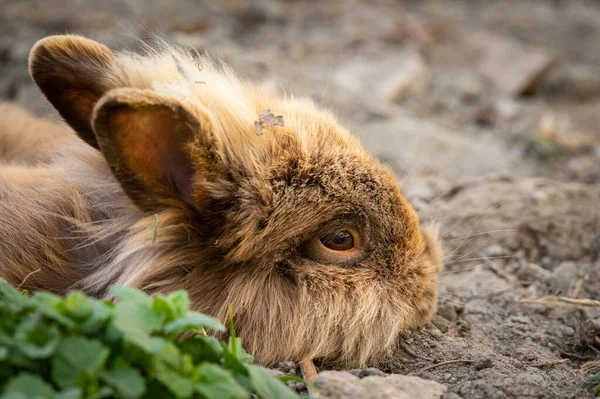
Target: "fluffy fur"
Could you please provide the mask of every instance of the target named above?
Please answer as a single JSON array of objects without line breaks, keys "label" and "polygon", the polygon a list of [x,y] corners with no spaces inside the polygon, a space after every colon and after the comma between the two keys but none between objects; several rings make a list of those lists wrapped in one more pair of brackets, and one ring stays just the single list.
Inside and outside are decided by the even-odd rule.
[{"label": "fluffy fur", "polygon": [[[33,117],[5,104],[0,109],[0,275],[21,288],[63,292],[74,287],[102,297],[110,284],[128,285],[156,294],[183,288],[188,289],[194,309],[226,320],[229,303],[233,307],[236,327],[247,349],[262,363],[319,358],[347,366],[363,365],[383,357],[401,332],[428,321],[435,308],[441,257],[435,235],[422,231],[415,213],[401,193],[392,175],[365,152],[357,140],[328,112],[317,108],[310,100],[270,96],[237,79],[226,67],[163,45],[142,55],[127,53],[116,54],[101,44],[76,36],[59,36],[42,39],[31,52],[30,69],[35,81],[74,131]],[[348,227],[359,231],[364,247],[358,255],[343,262],[325,262],[314,259],[306,249],[306,242],[327,232]],[[266,108],[284,117],[285,127],[267,126],[259,137],[253,124]]]}]

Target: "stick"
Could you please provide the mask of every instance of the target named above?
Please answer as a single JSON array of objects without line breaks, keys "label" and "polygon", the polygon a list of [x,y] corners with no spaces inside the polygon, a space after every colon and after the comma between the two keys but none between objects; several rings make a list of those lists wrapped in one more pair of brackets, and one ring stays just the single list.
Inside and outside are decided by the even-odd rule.
[{"label": "stick", "polygon": [[455,359],[457,360],[452,360],[446,361],[432,365],[423,368],[418,371],[422,372],[430,370],[434,368],[435,368],[446,365],[460,363],[472,363],[476,362],[474,360],[466,359]]},{"label": "stick", "polygon": [[540,297],[534,298],[529,298],[521,300],[520,303],[527,304],[555,304],[559,305],[562,304],[570,306],[596,307],[600,307],[600,301],[596,300],[588,299],[578,299],[565,297],[555,296],[544,296]]},{"label": "stick", "polygon": [[404,351],[405,353],[414,358],[422,359],[423,360],[432,361],[433,359],[423,356],[417,354],[408,349],[404,344],[399,344],[400,349]]}]

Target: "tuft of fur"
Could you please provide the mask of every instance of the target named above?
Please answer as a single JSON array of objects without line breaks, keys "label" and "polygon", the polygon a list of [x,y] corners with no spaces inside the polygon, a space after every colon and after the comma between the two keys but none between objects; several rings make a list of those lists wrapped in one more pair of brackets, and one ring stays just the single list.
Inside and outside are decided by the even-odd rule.
[{"label": "tuft of fur", "polygon": [[[387,353],[401,333],[430,319],[437,301],[437,277],[441,267],[441,255],[436,235],[423,230],[412,207],[403,197],[392,174],[366,153],[356,138],[337,123],[333,115],[306,99],[271,96],[238,79],[226,66],[163,44],[142,54],[114,53],[94,41],[75,36],[45,38],[33,48],[29,66],[34,80],[76,132],[33,117],[4,104],[0,110],[0,276],[23,288],[63,292],[74,287],[102,297],[110,284],[128,285],[154,294],[187,288],[194,309],[225,320],[231,303],[237,329],[247,349],[262,363],[319,358],[345,366],[357,366],[377,361]],[[360,256],[344,263],[327,263],[313,259],[304,251],[306,241],[333,227],[350,226],[360,231],[366,246]],[[259,137],[253,123],[266,108],[284,117],[285,127],[267,127]],[[175,160],[166,153],[166,147],[182,152]],[[146,138],[140,141],[133,126],[139,126]]]}]

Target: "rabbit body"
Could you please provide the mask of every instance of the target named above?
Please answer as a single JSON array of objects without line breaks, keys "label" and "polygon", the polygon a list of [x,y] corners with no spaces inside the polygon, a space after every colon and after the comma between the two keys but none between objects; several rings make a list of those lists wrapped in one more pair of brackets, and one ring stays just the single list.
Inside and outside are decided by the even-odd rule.
[{"label": "rabbit body", "polygon": [[[441,255],[435,235],[421,228],[414,210],[404,198],[392,174],[367,154],[358,141],[329,114],[305,99],[282,98],[262,93],[208,58],[193,58],[166,45],[142,55],[114,53],[103,45],[78,36],[52,36],[37,43],[30,57],[30,71],[37,84],[71,128],[42,120],[10,105],[0,105],[0,276],[22,289],[62,292],[74,288],[102,297],[110,284],[133,286],[154,294],[187,288],[194,309],[225,320],[231,303],[238,332],[247,348],[261,363],[319,358],[349,366],[363,365],[384,357],[402,332],[428,321],[435,309]],[[284,126],[261,124],[258,116],[267,109],[283,117]]]}]

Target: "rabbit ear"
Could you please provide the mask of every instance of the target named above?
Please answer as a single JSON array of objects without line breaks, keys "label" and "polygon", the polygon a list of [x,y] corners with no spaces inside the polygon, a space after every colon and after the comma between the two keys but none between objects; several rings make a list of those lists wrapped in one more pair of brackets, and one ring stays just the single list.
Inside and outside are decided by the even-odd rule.
[{"label": "rabbit ear", "polygon": [[116,86],[111,81],[110,67],[114,64],[116,57],[108,47],[94,41],[75,35],[49,36],[37,42],[30,53],[29,62],[29,68],[32,78],[50,102],[65,120],[77,133],[81,138],[93,147],[99,148],[90,125],[93,108],[96,102],[111,88]]},{"label": "rabbit ear", "polygon": [[209,115],[195,109],[191,109],[176,99],[161,96],[152,91],[135,89],[114,89],[101,99],[95,108],[92,125],[97,137],[100,149],[115,175],[131,199],[144,211],[154,211],[163,207],[174,200],[182,200],[193,207],[192,181],[194,170],[192,159],[196,153],[192,144],[202,144],[209,137],[212,124]]}]

